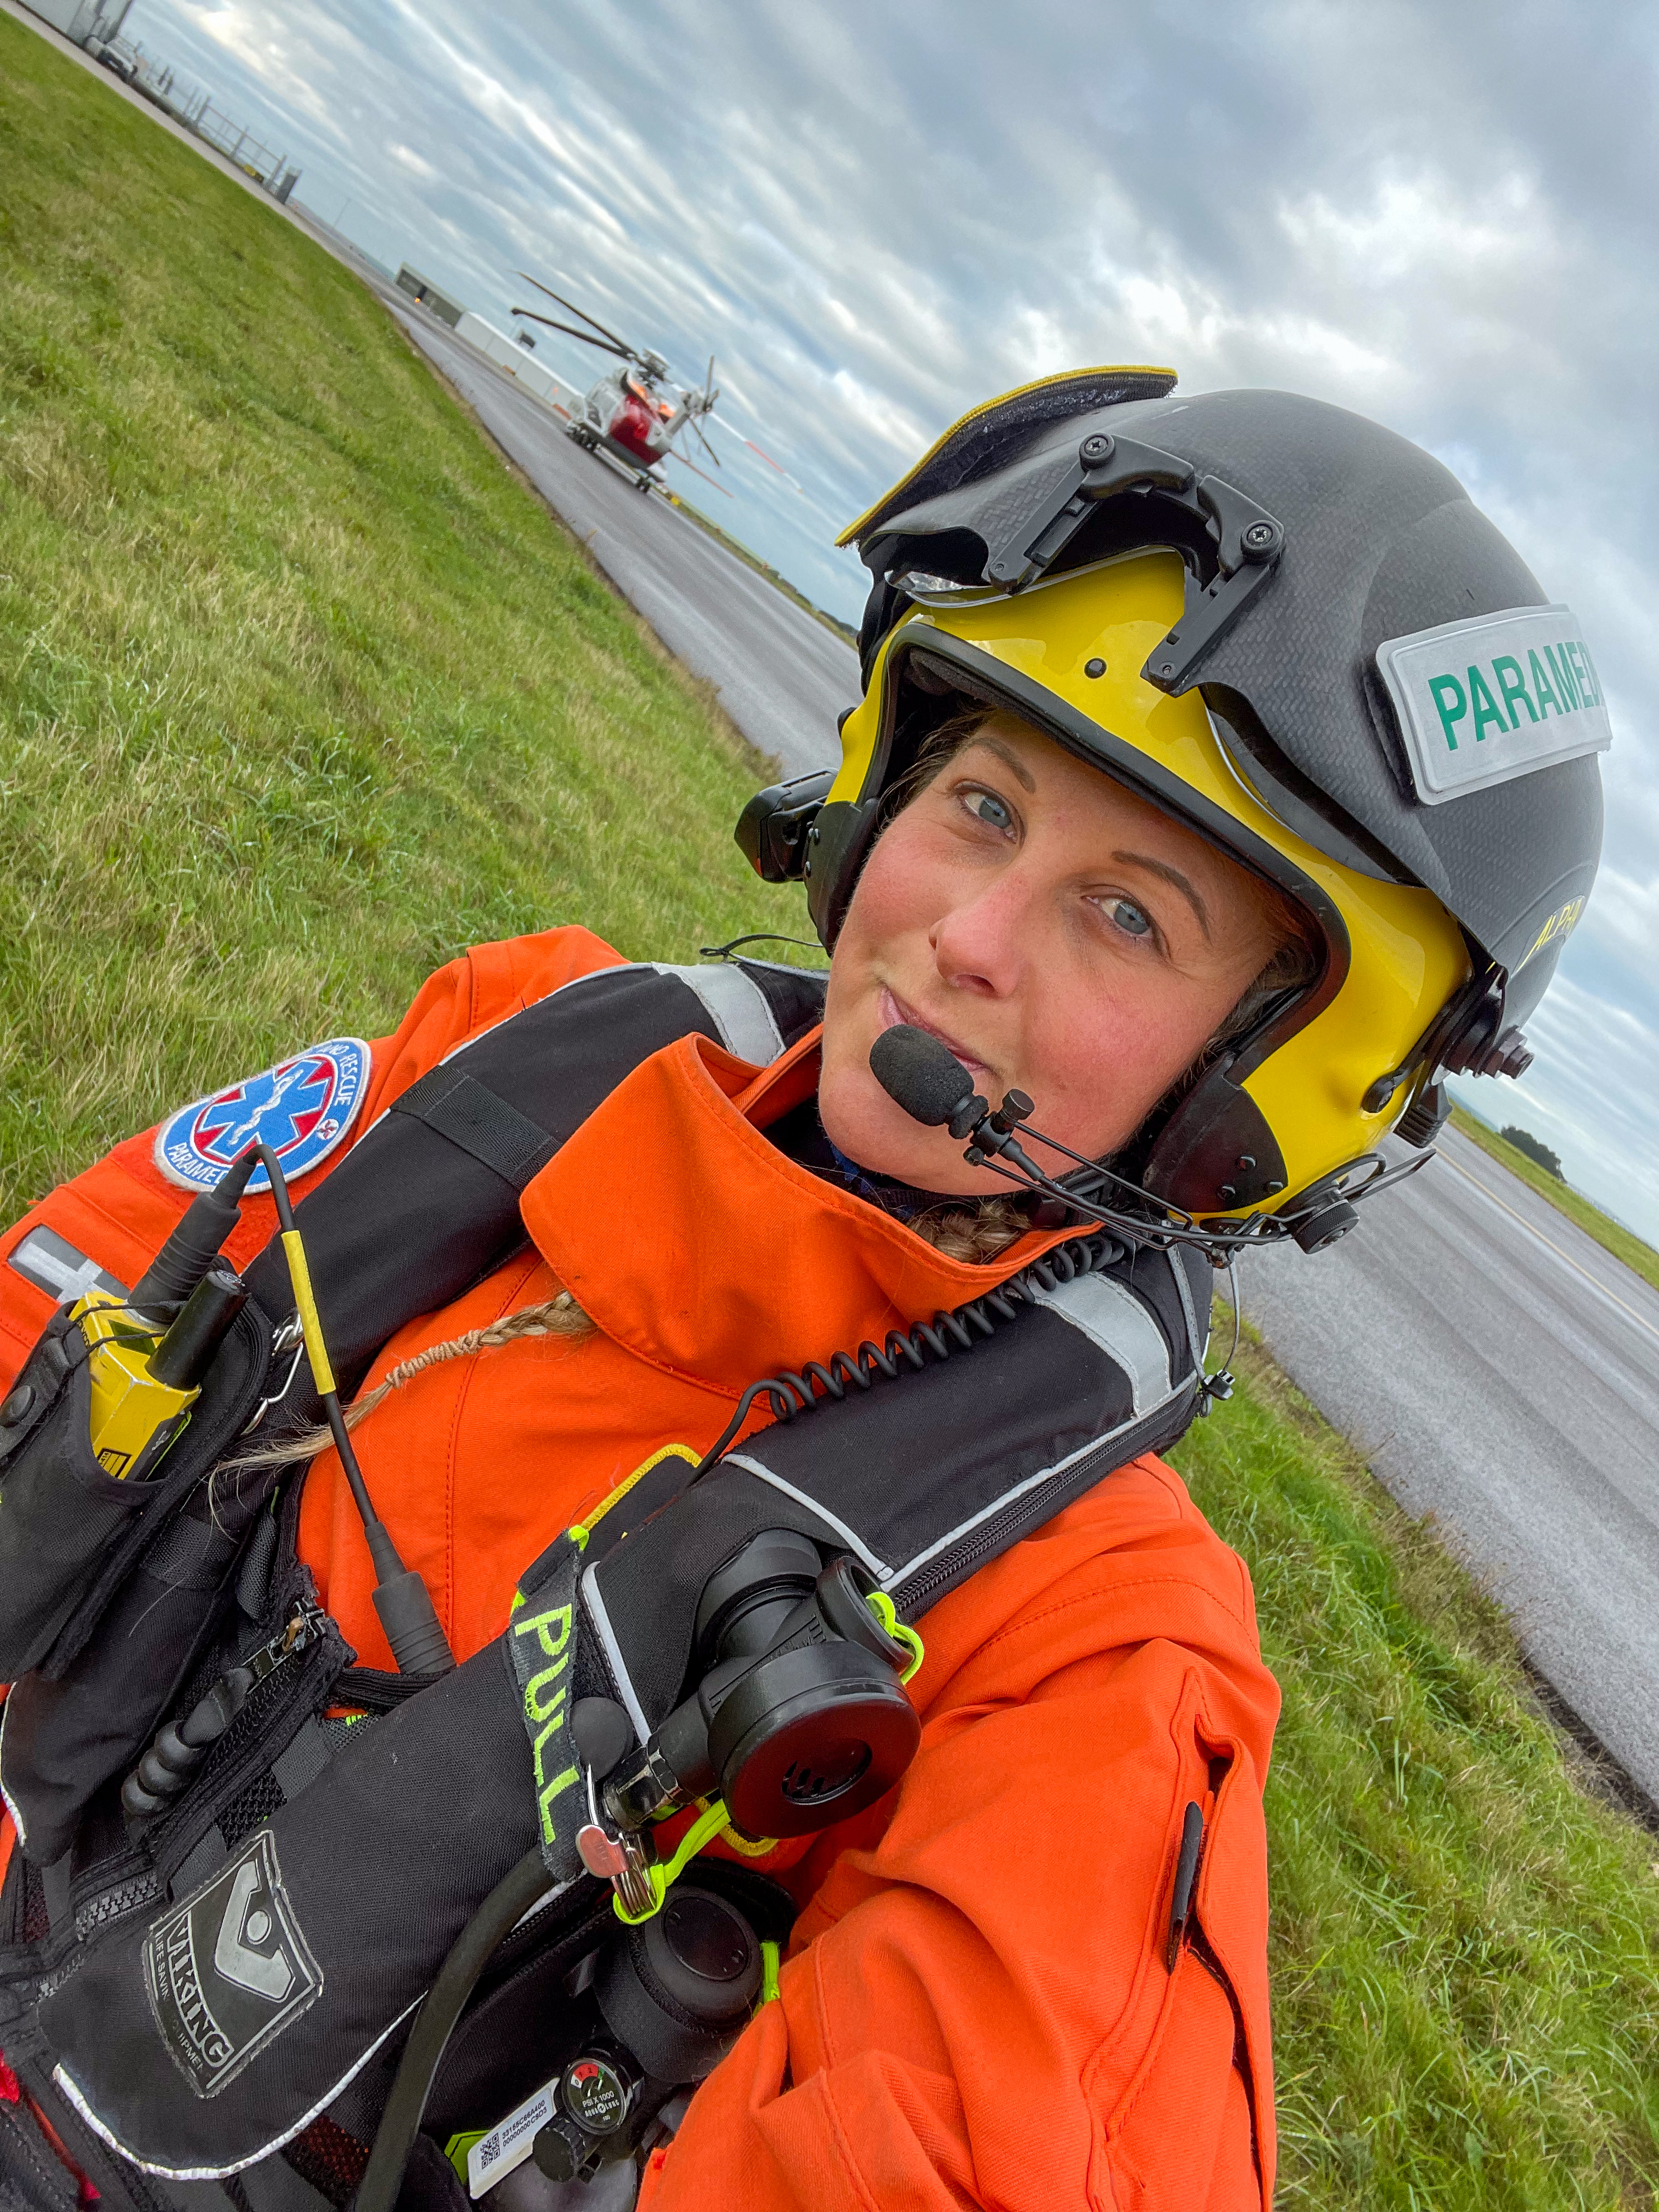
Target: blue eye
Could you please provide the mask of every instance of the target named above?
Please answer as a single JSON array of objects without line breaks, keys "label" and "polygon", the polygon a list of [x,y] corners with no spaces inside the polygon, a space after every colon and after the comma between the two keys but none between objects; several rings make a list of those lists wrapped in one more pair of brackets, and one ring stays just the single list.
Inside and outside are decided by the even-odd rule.
[{"label": "blue eye", "polygon": [[1151,921],[1140,908],[1130,901],[1120,899],[1110,908],[1111,917],[1116,926],[1133,937],[1140,938],[1151,934],[1152,930]]},{"label": "blue eye", "polygon": [[1011,830],[1014,825],[1015,818],[1012,809],[993,793],[983,790],[965,794],[965,802],[970,812],[988,826],[1001,831]]}]

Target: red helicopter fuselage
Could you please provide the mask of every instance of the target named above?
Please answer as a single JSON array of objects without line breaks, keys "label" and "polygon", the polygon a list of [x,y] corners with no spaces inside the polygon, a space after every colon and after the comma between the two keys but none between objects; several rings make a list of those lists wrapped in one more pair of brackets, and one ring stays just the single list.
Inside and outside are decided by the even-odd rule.
[{"label": "red helicopter fuselage", "polygon": [[667,417],[673,410],[652,401],[630,384],[623,392],[621,402],[611,420],[606,435],[644,466],[650,466],[663,458],[660,447],[651,443],[651,436],[659,420]]}]

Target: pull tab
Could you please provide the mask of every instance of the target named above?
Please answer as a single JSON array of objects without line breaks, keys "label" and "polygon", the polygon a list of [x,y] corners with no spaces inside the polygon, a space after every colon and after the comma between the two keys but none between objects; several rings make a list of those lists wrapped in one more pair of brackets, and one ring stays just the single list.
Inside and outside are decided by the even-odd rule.
[{"label": "pull tab", "polygon": [[1204,1824],[1201,1809],[1196,1802],[1189,1802],[1185,1809],[1171,1902],[1171,1914],[1166,1948],[1166,1970],[1173,1972],[1186,1932],[1202,1845]]}]

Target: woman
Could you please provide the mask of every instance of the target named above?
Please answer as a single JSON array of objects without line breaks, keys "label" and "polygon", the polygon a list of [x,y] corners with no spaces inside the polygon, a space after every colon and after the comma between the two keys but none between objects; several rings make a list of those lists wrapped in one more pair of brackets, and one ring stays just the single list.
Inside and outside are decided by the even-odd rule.
[{"label": "woman", "polygon": [[[1356,417],[1273,393],[1170,401],[1162,373],[1089,371],[1012,394],[963,420],[854,531],[873,574],[863,704],[845,723],[841,775],[761,794],[738,837],[765,874],[800,874],[832,961],[819,1023],[810,983],[751,967],[744,1018],[725,969],[684,971],[712,1018],[622,1073],[523,1188],[520,1249],[381,1341],[353,1408],[362,1471],[404,1562],[422,1576],[458,1659],[504,1639],[528,1562],[592,1531],[631,1480],[707,1453],[747,1385],[978,1300],[1105,1215],[1119,1255],[1057,1376],[1080,1370],[1083,1334],[1123,1326],[1109,1347],[1172,1435],[1200,1402],[1173,1306],[1133,1305],[1164,1244],[1226,1261],[1242,1238],[1288,1229],[1310,1250],[1350,1226],[1375,1142],[1395,1124],[1420,1146],[1443,1117],[1443,1073],[1522,1063],[1515,1022],[1536,1001],[1595,871],[1604,714],[1575,630],[1437,463]],[[1249,1574],[1150,1454],[1048,1487],[1069,1458],[1048,1439],[1025,1525],[921,1613],[927,1656],[909,1685],[921,1742],[898,1784],[854,1815],[760,1851],[739,1836],[708,1847],[782,1884],[798,1911],[777,1988],[646,2163],[650,2206],[1267,2205],[1274,2171],[1261,1794],[1278,1698],[1259,1655]],[[623,963],[579,928],[478,949],[428,983],[302,1188],[323,1189],[386,1109],[528,1007],[578,1004]],[[193,1108],[52,1195],[6,1244],[15,1256],[43,1227],[120,1284],[135,1282],[181,1206],[176,1152]],[[1080,1212],[904,1109],[871,1068],[876,1040],[903,1027],[932,1034],[989,1103],[1023,1091],[1044,1177],[1101,1160],[1066,1185]],[[1031,1315],[953,1367],[877,1382],[862,1407],[945,1407],[907,1447],[979,1471],[999,1391],[1038,1395]],[[368,1666],[389,1664],[362,1522],[334,1450],[317,1449],[304,1477],[295,1540],[321,1601]],[[234,2181],[229,2203],[345,2201],[374,2123],[372,2067]],[[408,2186],[459,2204],[467,2148],[517,2102],[503,2075],[429,2134]],[[769,1427],[789,1400],[760,1394],[728,1467],[805,1465],[837,1414]],[[1499,660],[1489,696],[1530,685],[1466,789],[1449,708]],[[106,2196],[130,2179],[88,2094],[44,2113]],[[15,1368],[51,1311],[47,1288],[13,1259],[3,1310]],[[533,2161],[489,2190],[499,2212],[567,2201]],[[255,1200],[226,1250],[246,1267],[270,1236],[269,1205]],[[15,1933],[51,1885],[18,1858],[8,1882]],[[544,1840],[580,1779],[548,1760]],[[412,1884],[422,1837],[466,1827],[427,1806],[407,1830]],[[631,2165],[568,2201],[629,2201]],[[222,1811],[207,1874],[240,1845]],[[1528,660],[1558,691],[1553,724]]]}]

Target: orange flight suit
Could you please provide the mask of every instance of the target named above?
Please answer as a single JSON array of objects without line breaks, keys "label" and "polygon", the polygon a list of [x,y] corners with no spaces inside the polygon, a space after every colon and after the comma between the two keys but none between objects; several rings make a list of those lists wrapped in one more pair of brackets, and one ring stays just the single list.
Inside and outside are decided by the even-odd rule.
[{"label": "orange flight suit", "polygon": [[[1165,1465],[1149,1455],[1121,1469],[941,1601],[921,1621],[927,1659],[910,1688],[925,1726],[921,1753],[897,1790],[870,1811],[763,1860],[802,1906],[780,1984],[645,2178],[648,2212],[881,2212],[963,2206],[1237,2212],[1270,2203],[1274,2159],[1261,1791],[1279,1699],[1260,1656],[1249,1577]],[[760,1072],[696,1036],[654,1054],[594,1113],[523,1194],[532,1246],[443,1311],[411,1322],[385,1349],[367,1382],[421,1349],[569,1288],[598,1327],[586,1338],[529,1340],[433,1367],[392,1395],[356,1433],[367,1482],[405,1561],[423,1573],[459,1657],[501,1633],[518,1574],[665,1443],[710,1443],[747,1382],[964,1303],[1056,1241],[1033,1234],[986,1268],[950,1261],[884,1213],[793,1164],[762,1132],[816,1082],[815,1035]],[[373,1084],[356,1132],[462,1040],[619,956],[574,927],[477,949],[429,979],[396,1035],[374,1045]],[[43,1220],[123,1281],[134,1281],[188,1199],[155,1168],[148,1133],[49,1196],[0,1247],[0,1377],[15,1372],[52,1304],[3,1260],[25,1227]],[[362,1529],[331,1452],[308,1475],[300,1540],[325,1603],[367,1664],[389,1666]],[[1166,1964],[1175,1863],[1188,1802],[1202,1808],[1206,1837],[1188,1940]],[[246,1265],[275,1227],[269,1199],[249,1201],[229,1256]]]}]

